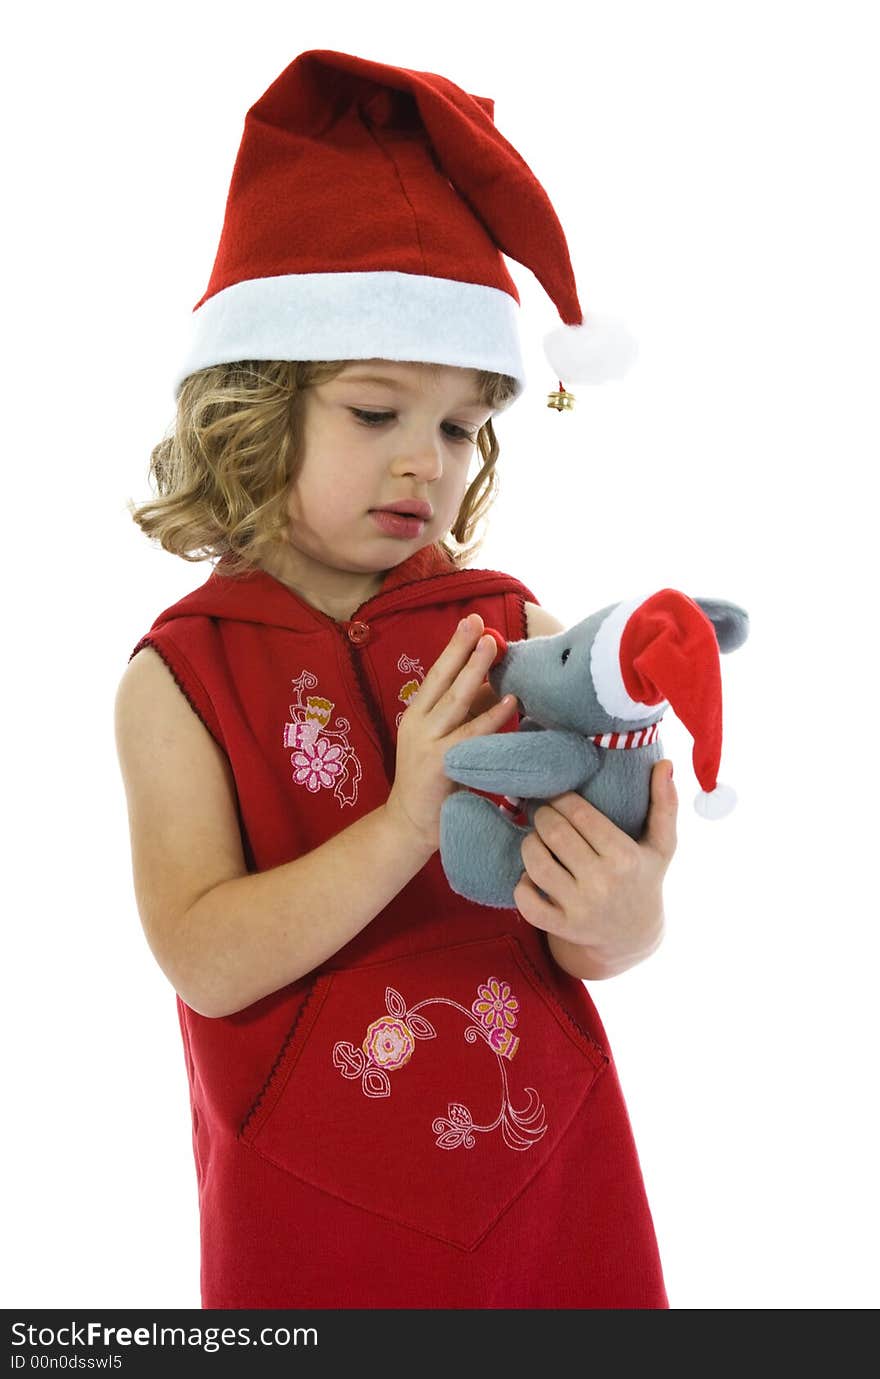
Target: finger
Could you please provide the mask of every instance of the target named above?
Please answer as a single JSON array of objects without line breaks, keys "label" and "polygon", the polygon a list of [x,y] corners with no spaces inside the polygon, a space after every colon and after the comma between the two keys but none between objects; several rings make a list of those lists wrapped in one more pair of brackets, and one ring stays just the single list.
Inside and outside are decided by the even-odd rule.
[{"label": "finger", "polygon": [[430,711],[449,687],[469,658],[483,630],[483,618],[474,612],[463,619],[445,647],[429,669],[413,701],[418,703],[420,711]]},{"label": "finger", "polygon": [[[546,895],[550,901],[562,908],[569,907],[574,903],[577,884],[572,873],[567,869],[555,853],[555,849],[550,849],[536,831],[526,835],[521,846],[521,858],[528,876]],[[587,846],[581,841],[582,850]]]},{"label": "finger", "polygon": [[535,831],[542,842],[572,877],[582,875],[588,866],[595,865],[600,854],[559,809],[544,804],[537,809],[534,816]]},{"label": "finger", "polygon": [[487,673],[497,653],[497,646],[493,637],[487,634],[480,639],[467,660],[451,683],[428,712],[431,716],[431,727],[437,734],[444,735],[467,720],[470,706]]},{"label": "finger", "polygon": [[514,903],[524,919],[535,927],[563,937],[566,926],[565,916],[558,907],[542,897],[531,879],[525,871],[513,891]]},{"label": "finger", "polygon": [[451,730],[448,735],[448,746],[456,745],[458,742],[501,731],[504,723],[517,711],[517,702],[515,696],[511,695],[495,703],[478,715],[465,719],[458,727],[457,731]]},{"label": "finger", "polygon": [[677,792],[671,777],[672,763],[666,759],[655,764],[652,772],[650,806],[641,842],[658,853],[667,864],[674,854],[677,844],[677,821],[678,801]]},{"label": "finger", "polygon": [[471,719],[500,703],[500,699],[488,682],[480,686],[471,702],[469,713]]},{"label": "finger", "polygon": [[547,802],[562,815],[581,838],[600,856],[607,855],[624,844],[627,848],[633,846],[633,840],[598,809],[575,792],[567,792],[553,798]]}]

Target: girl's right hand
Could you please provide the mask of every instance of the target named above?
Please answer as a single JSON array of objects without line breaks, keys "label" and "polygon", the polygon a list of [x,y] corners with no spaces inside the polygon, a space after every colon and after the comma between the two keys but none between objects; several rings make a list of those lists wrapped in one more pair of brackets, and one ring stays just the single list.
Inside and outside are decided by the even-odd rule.
[{"label": "girl's right hand", "polygon": [[503,699],[469,720],[469,710],[495,658],[496,642],[490,635],[481,636],[484,624],[481,615],[474,613],[464,619],[446,647],[432,665],[401,719],[398,732],[395,779],[385,806],[390,817],[411,839],[435,852],[440,843],[440,811],[444,800],[461,786],[449,779],[444,772],[444,755],[453,745],[473,737],[498,732],[517,707],[516,697]]}]

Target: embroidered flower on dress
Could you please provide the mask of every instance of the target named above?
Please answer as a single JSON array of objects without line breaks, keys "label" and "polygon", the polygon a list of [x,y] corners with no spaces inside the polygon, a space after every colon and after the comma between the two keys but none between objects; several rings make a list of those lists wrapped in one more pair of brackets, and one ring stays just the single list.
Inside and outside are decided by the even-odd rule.
[{"label": "embroidered flower on dress", "polygon": [[294,700],[289,706],[290,720],[283,726],[282,741],[285,747],[294,749],[290,757],[293,784],[306,787],[313,795],[328,787],[341,807],[352,806],[358,799],[358,784],[362,775],[360,761],[349,740],[351,725],[348,719],[337,713],[334,721],[335,702],[324,696],[309,692],[318,689],[318,678],[307,669],[292,681]]},{"label": "embroidered flower on dress", "polygon": [[343,748],[320,736],[313,745],[305,745],[298,751],[292,754],[291,761],[294,768],[293,780],[300,784],[305,784],[310,791],[315,792],[322,788],[334,785],[337,777],[341,773],[343,765]]},{"label": "embroidered flower on dress", "polygon": [[388,1070],[396,1070],[404,1066],[409,1060],[415,1048],[415,1040],[412,1033],[403,1021],[387,1017],[382,1017],[372,1022],[368,1027],[362,1046],[368,1057],[377,1065]]},{"label": "embroidered flower on dress", "polygon": [[[348,1041],[336,1041],[332,1051],[332,1063],[347,1080],[360,1080],[364,1095],[375,1099],[391,1095],[389,1072],[405,1067],[412,1055],[417,1039],[426,1040],[437,1038],[433,1025],[420,1012],[420,1008],[435,1004],[454,1008],[469,1019],[474,1014],[479,1023],[466,1026],[463,1037],[470,1044],[481,1038],[500,1058],[513,1059],[521,1040],[511,1032],[520,1006],[508,983],[491,976],[486,983],[478,984],[478,995],[469,1011],[450,997],[436,996],[422,1000],[410,1009],[401,993],[389,985],[385,990],[387,1014],[369,1024],[360,1050]],[[447,1117],[438,1117],[431,1123],[439,1149],[474,1148],[477,1134],[489,1134],[500,1126],[505,1143],[512,1149],[523,1151],[541,1139],[547,1128],[544,1108],[534,1087],[525,1088],[529,1100],[523,1109],[516,1109],[510,1102],[505,1065],[499,1062],[503,1087],[501,1108],[496,1119],[488,1125],[474,1125],[469,1108],[460,1102],[449,1102]]]},{"label": "embroidered flower on dress", "polygon": [[487,984],[478,986],[478,997],[472,1004],[471,1010],[489,1030],[497,1029],[501,1031],[512,1029],[516,1023],[516,1012],[519,1008],[519,1002],[512,996],[510,987],[506,982],[500,983],[496,977],[489,977]]}]

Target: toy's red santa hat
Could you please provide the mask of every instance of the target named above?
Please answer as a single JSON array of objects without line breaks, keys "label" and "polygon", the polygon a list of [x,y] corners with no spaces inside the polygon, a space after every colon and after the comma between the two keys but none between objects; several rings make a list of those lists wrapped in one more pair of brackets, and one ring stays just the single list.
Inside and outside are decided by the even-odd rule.
[{"label": "toy's red santa hat", "polygon": [[723,817],[735,807],[736,792],[717,781],[722,739],[722,703],[719,647],[714,625],[694,600],[679,591],[666,588],[647,598],[618,604],[603,621],[596,634],[591,653],[591,673],[598,700],[609,715],[626,720],[644,719],[670,706],[694,738],[693,767],[702,789],[694,801],[697,812],[709,820]]},{"label": "toy's red santa hat", "polygon": [[563,325],[544,338],[545,351],[560,385],[547,404],[568,411],[573,401],[561,381],[599,382],[622,375],[635,356],[635,344],[619,324],[581,311],[565,237],[547,194],[523,159],[495,128],[493,100],[468,94],[440,75],[389,66],[334,51],[313,50],[298,55],[248,111],[229,190],[219,247],[207,290],[194,307],[189,348],[174,377],[175,397],[186,375],[213,364],[253,359],[334,359],[377,358],[437,363],[504,373],[516,379],[518,396],[525,384],[516,320],[519,296],[501,255],[506,254],[532,270],[558,309]]}]

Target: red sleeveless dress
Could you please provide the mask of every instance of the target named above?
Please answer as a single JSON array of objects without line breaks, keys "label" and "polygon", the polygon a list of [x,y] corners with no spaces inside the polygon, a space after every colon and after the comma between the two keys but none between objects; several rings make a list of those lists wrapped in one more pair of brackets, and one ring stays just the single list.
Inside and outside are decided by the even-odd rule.
[{"label": "red sleeveless dress", "polygon": [[[631,1127],[606,1036],[586,987],[554,963],[544,934],[511,909],[484,908],[453,893],[436,853],[396,898],[328,962],[238,1013],[211,1020],[176,999],[189,1081],[200,1212],[202,1305],[206,1308],[667,1308],[662,1269]],[[526,636],[524,601],[538,602],[527,587],[505,573],[456,567],[433,545],[402,562],[349,621],[334,621],[264,571],[232,578],[213,572],[202,586],[160,614],[133,652],[152,645],[232,765],[247,868],[262,872],[303,855],[385,801],[394,776],[397,726],[412,695],[466,613],[475,611],[512,641]]]}]

